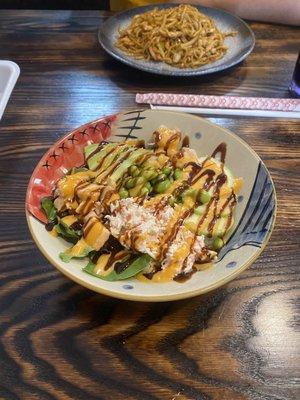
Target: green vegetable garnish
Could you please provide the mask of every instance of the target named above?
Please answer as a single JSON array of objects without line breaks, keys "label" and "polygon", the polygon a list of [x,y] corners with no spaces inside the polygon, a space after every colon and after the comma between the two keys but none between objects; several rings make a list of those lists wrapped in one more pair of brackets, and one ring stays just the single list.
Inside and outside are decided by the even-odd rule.
[{"label": "green vegetable garnish", "polygon": [[94,276],[103,280],[110,281],[124,280],[132,277],[136,275],[142,271],[148,266],[152,259],[149,255],[145,254],[139,257],[130,264],[125,270],[118,274],[115,270],[112,271],[108,274],[104,276],[94,273],[95,264],[91,262],[88,263],[86,267],[82,270]]},{"label": "green vegetable garnish", "polygon": [[52,198],[48,197],[46,197],[42,199],[41,204],[42,209],[45,214],[46,215],[49,222],[54,221],[56,218],[56,211]]},{"label": "green vegetable garnish", "polygon": [[[76,245],[72,247],[73,248],[68,249],[64,252],[60,253],[59,256],[61,259],[63,261],[67,263],[73,258],[83,258],[87,256],[90,252],[94,250],[93,248],[87,245],[86,245],[80,253],[77,253],[75,256],[74,253],[72,251]],[[77,243],[79,243],[78,241]]]},{"label": "green vegetable garnish", "polygon": [[59,235],[63,237],[63,238],[72,242],[76,242],[80,237],[82,234],[82,232],[80,231],[76,231],[61,221],[54,227]]}]

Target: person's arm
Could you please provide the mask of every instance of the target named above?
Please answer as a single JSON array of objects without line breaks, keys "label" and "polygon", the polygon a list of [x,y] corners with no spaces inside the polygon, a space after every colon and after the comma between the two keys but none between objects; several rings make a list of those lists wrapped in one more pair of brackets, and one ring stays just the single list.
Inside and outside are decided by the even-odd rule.
[{"label": "person's arm", "polygon": [[[224,9],[245,19],[278,23],[293,25],[300,25],[300,0],[220,0],[193,0],[192,3],[196,4]],[[178,3],[190,3],[190,0],[177,0]]]}]

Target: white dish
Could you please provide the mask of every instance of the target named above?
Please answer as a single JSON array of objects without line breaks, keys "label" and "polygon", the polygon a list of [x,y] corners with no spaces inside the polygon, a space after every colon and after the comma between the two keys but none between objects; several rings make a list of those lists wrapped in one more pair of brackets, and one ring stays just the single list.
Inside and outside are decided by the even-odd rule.
[{"label": "white dish", "polygon": [[0,60],[0,121],[1,119],[9,99],[20,73],[20,69],[18,65],[12,61],[4,60]]}]

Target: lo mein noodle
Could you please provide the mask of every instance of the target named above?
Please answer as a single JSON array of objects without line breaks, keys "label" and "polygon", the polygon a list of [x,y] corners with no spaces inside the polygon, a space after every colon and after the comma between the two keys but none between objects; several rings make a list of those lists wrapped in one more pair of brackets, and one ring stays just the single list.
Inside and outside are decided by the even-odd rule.
[{"label": "lo mein noodle", "polygon": [[221,58],[225,55],[227,48],[224,44],[224,39],[228,36],[233,36],[235,32],[224,33],[219,30],[212,19],[198,11],[198,9],[189,5],[180,5],[174,8],[160,9],[156,8],[150,11],[134,16],[129,26],[119,31],[119,37],[116,42],[116,46],[122,51],[136,59],[160,61],[181,68],[193,68],[213,62]]}]

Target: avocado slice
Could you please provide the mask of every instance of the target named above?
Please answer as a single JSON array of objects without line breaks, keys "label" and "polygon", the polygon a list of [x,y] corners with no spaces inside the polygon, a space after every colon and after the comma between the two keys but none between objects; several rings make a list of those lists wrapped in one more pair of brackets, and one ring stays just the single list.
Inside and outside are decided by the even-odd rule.
[{"label": "avocado slice", "polygon": [[219,218],[214,227],[212,235],[214,237],[218,237],[222,238],[225,235],[226,231],[226,227],[229,216],[225,216],[227,217],[223,217]]},{"label": "avocado slice", "polygon": [[97,143],[92,143],[94,144],[87,145],[84,149],[84,154],[86,160],[89,156],[91,154],[98,148],[99,144]]},{"label": "avocado slice", "polygon": [[146,153],[148,153],[148,150],[141,148],[139,148],[130,155],[127,160],[124,160],[120,165],[114,172],[111,176],[111,179],[115,181],[116,182],[120,179],[130,166],[133,165],[136,160],[141,156]]},{"label": "avocado slice", "polygon": [[89,169],[94,170],[96,169],[99,163],[108,153],[110,151],[118,145],[117,143],[108,143],[108,144],[104,146],[101,150],[92,156],[87,162]]}]

